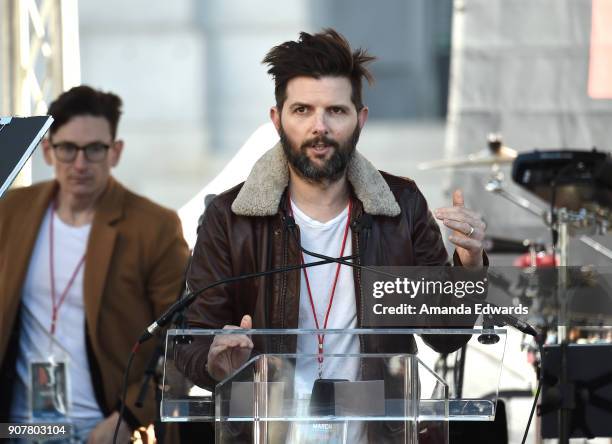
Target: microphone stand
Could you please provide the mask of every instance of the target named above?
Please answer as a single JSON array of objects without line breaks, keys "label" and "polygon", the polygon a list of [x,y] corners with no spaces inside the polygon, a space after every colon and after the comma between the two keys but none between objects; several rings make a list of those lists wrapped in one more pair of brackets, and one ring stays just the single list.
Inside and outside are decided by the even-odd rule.
[{"label": "microphone stand", "polygon": [[142,408],[149,388],[151,379],[153,378],[155,394],[155,400],[157,408],[157,413],[155,421],[155,433],[158,444],[164,444],[165,426],[161,421],[159,408],[161,401],[161,396],[160,383],[158,371],[159,359],[164,355],[163,338],[160,338],[148,362],[144,372],[144,376],[135,405],[138,408]]},{"label": "microphone stand", "polygon": [[152,378],[156,378],[157,369],[159,361],[159,358],[163,355],[163,351],[162,341],[160,340],[157,345],[150,358],[144,372],[144,376],[135,405],[139,408],[143,407],[145,398],[149,387],[149,383]]},{"label": "microphone stand", "polygon": [[560,339],[560,357],[561,355],[559,386],[561,391],[561,405],[559,411],[558,425],[559,429],[559,444],[569,444],[570,434],[571,434],[570,423],[571,414],[574,409],[573,388],[569,383],[568,366],[568,349],[569,343],[568,338],[569,328],[567,291],[568,283],[567,269],[568,265],[568,252],[569,244],[568,217],[566,209],[563,208],[558,211],[557,219],[558,245],[560,260],[557,291],[559,307],[558,341]]}]

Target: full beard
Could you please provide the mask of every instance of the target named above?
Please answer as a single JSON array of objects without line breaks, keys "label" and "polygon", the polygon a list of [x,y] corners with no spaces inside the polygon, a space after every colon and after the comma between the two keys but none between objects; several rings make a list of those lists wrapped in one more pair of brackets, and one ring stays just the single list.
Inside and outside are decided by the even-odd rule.
[{"label": "full beard", "polygon": [[[289,140],[281,124],[279,134],[284,153],[289,163],[302,178],[314,183],[333,183],[340,179],[344,174],[348,164],[354,153],[360,134],[360,129],[357,124],[350,138],[341,144],[336,141],[325,136],[316,137],[307,140],[298,148]],[[331,157],[324,162],[323,165],[317,165],[307,156],[307,149],[319,143],[333,147]]]}]

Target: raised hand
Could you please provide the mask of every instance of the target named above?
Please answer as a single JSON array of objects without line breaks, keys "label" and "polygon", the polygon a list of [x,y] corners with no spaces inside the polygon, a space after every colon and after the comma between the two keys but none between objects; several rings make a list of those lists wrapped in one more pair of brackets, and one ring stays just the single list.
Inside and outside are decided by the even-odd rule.
[{"label": "raised hand", "polygon": [[479,214],[464,207],[464,198],[461,190],[455,190],[453,194],[453,206],[436,209],[434,212],[435,217],[443,222],[443,224],[453,230],[452,234],[449,236],[449,240],[456,246],[456,251],[461,261],[464,266],[481,266],[483,263],[483,240],[485,236],[486,225]]}]

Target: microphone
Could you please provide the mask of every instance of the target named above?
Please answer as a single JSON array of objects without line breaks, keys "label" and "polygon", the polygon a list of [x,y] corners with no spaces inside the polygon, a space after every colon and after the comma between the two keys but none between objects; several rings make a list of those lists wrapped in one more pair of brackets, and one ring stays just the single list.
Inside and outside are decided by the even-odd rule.
[{"label": "microphone", "polygon": [[[538,334],[534,327],[526,322],[519,319],[511,315],[503,314],[487,314],[483,315],[483,319],[486,317],[491,321],[492,325],[501,325],[499,326],[507,325],[512,327],[520,331],[525,334],[530,336],[537,337]],[[493,303],[488,303],[488,306],[495,308],[500,308]]]},{"label": "microphone", "polygon": [[[503,314],[491,314],[483,315],[483,321],[486,315],[491,322],[492,320],[492,325],[508,325],[515,328],[525,334],[536,337],[538,334],[534,327],[522,320],[511,315]],[[504,277],[493,273],[488,273],[488,278],[490,282],[497,285],[510,296],[515,296],[511,290],[512,283]],[[499,308],[498,306],[492,303],[486,303],[493,308]]]}]

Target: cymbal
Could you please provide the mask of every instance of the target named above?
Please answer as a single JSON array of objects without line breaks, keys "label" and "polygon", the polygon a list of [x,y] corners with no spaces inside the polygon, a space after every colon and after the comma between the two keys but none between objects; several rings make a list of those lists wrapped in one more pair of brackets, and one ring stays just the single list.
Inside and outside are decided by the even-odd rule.
[{"label": "cymbal", "polygon": [[464,168],[490,166],[504,164],[511,164],[518,155],[517,151],[507,146],[501,146],[494,154],[489,149],[480,151],[463,157],[435,160],[418,164],[418,169],[423,170],[451,168]]}]

